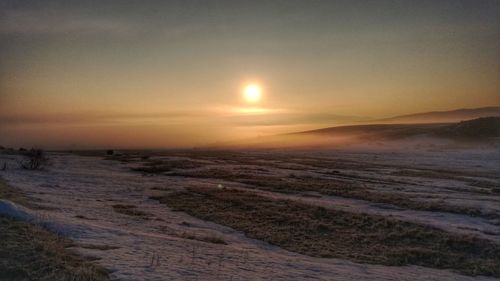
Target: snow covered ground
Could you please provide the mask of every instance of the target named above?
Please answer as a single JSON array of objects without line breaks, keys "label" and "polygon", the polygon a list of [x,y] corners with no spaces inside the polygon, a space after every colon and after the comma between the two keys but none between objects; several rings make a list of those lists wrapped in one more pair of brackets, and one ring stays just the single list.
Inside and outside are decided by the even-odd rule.
[{"label": "snow covered ground", "polygon": [[[131,164],[94,157],[84,157],[71,154],[51,153],[51,166],[42,171],[29,171],[17,168],[17,156],[0,155],[0,163],[7,162],[8,169],[0,174],[11,185],[20,189],[46,208],[39,210],[28,210],[37,220],[48,223],[52,229],[77,242],[81,246],[75,248],[79,253],[97,258],[96,262],[110,270],[112,280],[481,280],[493,280],[493,278],[464,276],[450,271],[413,266],[401,267],[354,263],[346,260],[314,258],[290,252],[257,240],[247,238],[241,233],[229,228],[200,220],[183,213],[173,211],[149,197],[160,190],[181,189],[186,186],[217,186],[222,181],[215,179],[189,178],[157,175],[146,176],[130,171]],[[482,218],[456,214],[400,209],[360,200],[336,197],[303,197],[260,191],[267,196],[299,200],[314,204],[353,211],[389,215],[400,219],[432,225],[452,232],[469,233],[500,243],[500,223]],[[499,152],[487,153],[480,152],[448,153],[443,157],[434,153],[422,154],[379,154],[344,152],[320,153],[321,157],[341,157],[353,160],[404,166],[406,168],[425,167],[431,169],[449,169],[477,174],[478,180],[487,181],[497,186],[500,180],[494,169],[500,167]],[[403,177],[407,182],[402,189],[418,188],[419,193],[431,193],[449,200],[472,206],[479,206],[493,212],[500,211],[500,197],[467,192],[470,181],[460,181],[452,179],[413,178]],[[115,212],[112,206],[117,204],[134,205],[148,216],[131,216]],[[221,237],[228,245],[204,242],[185,238],[193,233],[200,237]],[[374,171],[381,179],[394,178],[394,166],[384,166]],[[244,184],[228,182],[222,183],[237,188],[250,188]],[[311,156],[315,153],[297,154],[295,157]],[[282,168],[276,168],[276,173],[283,172]]]}]

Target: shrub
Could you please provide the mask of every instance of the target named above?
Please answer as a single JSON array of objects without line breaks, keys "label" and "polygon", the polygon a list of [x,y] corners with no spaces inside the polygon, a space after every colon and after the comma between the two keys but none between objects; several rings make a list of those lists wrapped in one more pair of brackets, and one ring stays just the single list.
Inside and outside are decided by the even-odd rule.
[{"label": "shrub", "polygon": [[32,149],[24,153],[25,159],[20,162],[21,167],[28,170],[35,170],[42,169],[48,162],[48,157],[47,159],[46,154],[42,149],[38,149],[32,148]]}]

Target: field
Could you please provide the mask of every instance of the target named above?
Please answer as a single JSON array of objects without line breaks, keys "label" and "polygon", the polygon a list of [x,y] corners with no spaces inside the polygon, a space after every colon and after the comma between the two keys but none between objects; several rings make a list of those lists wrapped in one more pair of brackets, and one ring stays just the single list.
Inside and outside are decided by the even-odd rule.
[{"label": "field", "polygon": [[429,148],[418,150],[328,150],[290,151],[280,150],[232,151],[207,150],[125,151],[108,155],[103,151],[49,152],[50,165],[41,170],[30,171],[18,168],[19,155],[0,154],[0,164],[7,163],[7,169],[0,174],[14,190],[3,190],[2,197],[29,207],[28,212],[48,229],[71,241],[71,251],[107,270],[112,280],[247,280],[491,280],[500,277],[500,176],[496,171],[500,164],[500,152],[494,149],[443,150]]}]

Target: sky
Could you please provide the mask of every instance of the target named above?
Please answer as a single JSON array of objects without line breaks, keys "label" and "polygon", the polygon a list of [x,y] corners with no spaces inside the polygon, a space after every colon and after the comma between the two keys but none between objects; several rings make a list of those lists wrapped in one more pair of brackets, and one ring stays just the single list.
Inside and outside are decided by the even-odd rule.
[{"label": "sky", "polygon": [[[0,1],[0,146],[37,146],[51,148],[103,148],[108,147],[141,148],[191,147],[213,143],[331,126],[418,112],[500,105],[500,2],[495,0],[445,1],[344,1],[290,0],[241,1],[237,0],[101,1]],[[252,103],[244,99],[242,93],[248,84],[259,85],[262,95],[260,100]]]}]

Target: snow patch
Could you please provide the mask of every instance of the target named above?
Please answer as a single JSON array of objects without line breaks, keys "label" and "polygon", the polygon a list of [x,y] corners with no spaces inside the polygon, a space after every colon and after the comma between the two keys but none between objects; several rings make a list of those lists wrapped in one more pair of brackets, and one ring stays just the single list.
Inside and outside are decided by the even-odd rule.
[{"label": "snow patch", "polygon": [[24,207],[17,205],[14,203],[8,200],[0,199],[0,214],[3,215],[19,220],[25,221],[29,221],[33,220],[33,216],[26,211]]}]

